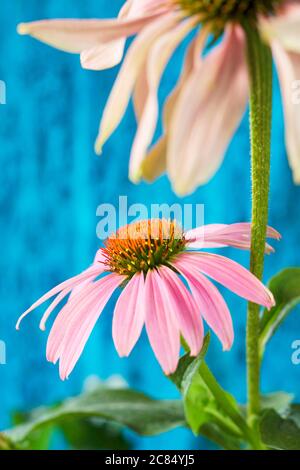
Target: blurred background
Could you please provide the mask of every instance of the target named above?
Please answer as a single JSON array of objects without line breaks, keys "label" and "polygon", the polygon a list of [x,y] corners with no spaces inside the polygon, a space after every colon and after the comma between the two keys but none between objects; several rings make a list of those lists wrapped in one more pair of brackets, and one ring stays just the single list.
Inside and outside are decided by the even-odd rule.
[{"label": "blurred background", "polygon": [[[173,398],[177,396],[176,390],[163,375],[144,334],[129,359],[118,359],[111,338],[112,300],[103,314],[75,370],[68,381],[61,383],[56,367],[46,362],[45,349],[47,334],[39,331],[38,322],[43,310],[35,311],[23,324],[20,332],[15,332],[15,324],[19,315],[49,288],[80,271],[90,264],[100,243],[96,236],[96,207],[102,203],[111,203],[117,206],[119,195],[127,195],[129,203],[197,203],[205,205],[205,223],[230,223],[250,220],[250,206],[248,114],[243,120],[230,146],[223,165],[211,182],[190,196],[179,200],[174,194],[165,176],[152,185],[142,184],[135,186],[128,181],[128,157],[136,126],[131,106],[121,125],[106,145],[101,158],[95,156],[93,146],[102,110],[118,69],[101,72],[89,72],[81,69],[78,57],[62,53],[16,33],[18,22],[57,17],[114,17],[124,1],[90,0],[1,0],[0,37],[0,79],[7,83],[7,104],[0,106],[0,150],[1,160],[0,183],[1,223],[1,294],[0,339],[6,343],[7,365],[0,365],[0,430],[10,427],[12,411],[29,409],[79,393],[86,378],[94,374],[103,380],[114,374],[122,375],[129,385],[158,398]],[[300,265],[300,236],[299,213],[300,188],[294,186],[286,157],[282,108],[278,83],[275,77],[272,153],[270,224],[283,234],[282,242],[276,244],[276,253],[266,258],[265,281],[284,267]],[[245,336],[246,302],[223,291],[233,316],[236,339],[232,352],[223,353],[220,343],[213,337],[207,361],[222,384],[242,402],[246,400],[245,361]],[[263,368],[263,392],[285,389],[300,398],[300,366],[291,364],[292,342],[300,337],[299,311],[294,311],[272,342],[267,352]],[[183,449],[208,448],[209,444],[193,437],[186,430],[177,430],[152,438],[141,438],[129,434],[135,449]],[[176,81],[184,50],[182,45],[166,71],[160,91],[162,100]],[[222,252],[248,267],[248,254],[231,249]]]}]

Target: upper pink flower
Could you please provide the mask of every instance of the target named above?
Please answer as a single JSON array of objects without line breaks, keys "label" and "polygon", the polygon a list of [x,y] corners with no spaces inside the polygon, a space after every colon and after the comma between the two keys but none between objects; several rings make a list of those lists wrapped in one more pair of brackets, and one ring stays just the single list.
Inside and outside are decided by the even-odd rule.
[{"label": "upper pink flower", "polygon": [[[120,356],[126,356],[130,354],[145,326],[153,350],[166,375],[176,371],[180,353],[180,334],[189,346],[192,357],[201,351],[204,334],[202,317],[219,338],[225,351],[231,348],[234,336],[231,316],[224,299],[209,278],[223,285],[238,295],[252,302],[271,308],[274,304],[272,293],[250,272],[232,260],[219,255],[199,251],[199,249],[226,246],[249,249],[251,226],[247,223],[228,225],[209,225],[192,230],[184,234],[175,222],[155,219],[143,221],[124,227],[106,241],[105,247],[99,250],[92,266],[82,273],[58,285],[33,304],[19,319],[17,329],[24,317],[47,300],[56,296],[46,311],[40,323],[41,329],[45,329],[46,321],[53,310],[68,296],[68,300],[57,315],[49,335],[47,347],[47,359],[55,364],[59,360],[60,377],[65,380],[73,370],[100,315],[114,291],[118,288],[122,289],[114,310],[112,332],[115,346]],[[280,239],[279,234],[272,228],[267,229],[268,238]],[[266,244],[266,253],[273,250]]]},{"label": "upper pink flower", "polygon": [[[245,111],[249,95],[248,74],[245,59],[245,37],[239,22],[244,16],[252,16],[258,23],[264,37],[272,46],[282,88],[286,122],[286,139],[289,159],[295,182],[300,183],[300,105],[296,106],[292,98],[292,85],[300,77],[300,6],[298,1],[281,0],[243,1],[212,1],[209,10],[206,1],[182,0],[128,0],[121,10],[118,18],[110,20],[54,20],[20,24],[19,33],[28,34],[50,45],[69,52],[80,53],[82,66],[89,69],[99,70],[114,66],[120,62],[123,56],[125,41],[128,36],[137,35],[128,51],[105,108],[95,149],[100,152],[103,145],[117,127],[124,114],[131,96],[133,96],[138,128],[132,147],[129,173],[132,181],[137,182],[142,178],[151,181],[165,171],[169,174],[174,190],[181,195],[188,193],[211,178],[221,164],[228,145]],[[191,41],[178,83],[166,102],[164,112],[164,132],[162,137],[150,150],[159,113],[157,93],[163,71],[177,46],[190,32],[197,28],[197,33]],[[223,33],[223,40],[204,57],[202,53],[210,33],[217,36]],[[200,22],[205,26],[199,29]]]}]

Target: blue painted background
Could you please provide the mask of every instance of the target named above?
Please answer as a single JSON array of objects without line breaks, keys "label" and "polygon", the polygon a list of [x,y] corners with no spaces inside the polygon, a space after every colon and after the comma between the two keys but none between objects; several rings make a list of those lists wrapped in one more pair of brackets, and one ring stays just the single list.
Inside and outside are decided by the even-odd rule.
[{"label": "blue painted background", "polygon": [[[68,382],[62,383],[58,377],[57,369],[45,361],[46,334],[39,331],[38,324],[41,312],[34,312],[17,334],[14,328],[17,317],[38,297],[52,286],[80,271],[90,263],[99,244],[95,232],[97,222],[96,207],[103,202],[117,203],[119,195],[128,195],[129,203],[178,202],[165,176],[151,186],[144,184],[135,187],[127,179],[128,154],[135,130],[135,122],[131,108],[120,127],[106,146],[101,159],[93,154],[93,143],[105,101],[118,69],[98,73],[83,71],[80,67],[78,57],[64,54],[16,33],[17,22],[54,17],[102,17],[115,15],[123,1],[91,0],[1,0],[0,37],[0,78],[7,83],[7,105],[0,107],[0,154],[1,254],[0,258],[1,292],[0,338],[7,343],[7,366],[0,366],[0,430],[10,425],[10,411],[37,406],[79,392],[86,377],[94,373],[104,379],[114,374],[122,374],[130,385],[159,397],[176,397],[176,391],[163,376],[144,336],[130,358],[121,360],[117,357],[111,339],[111,307],[101,318],[75,371]],[[299,241],[300,237],[299,214],[300,189],[293,185],[285,151],[283,119],[279,88],[276,80],[274,92],[274,121],[270,223],[284,235],[276,253],[266,260],[266,279],[286,265],[300,265]],[[246,115],[231,145],[221,169],[211,182],[181,202],[204,203],[206,223],[248,221],[250,216],[248,119]],[[209,363],[223,385],[241,400],[245,400],[245,302],[225,292],[234,319],[236,340],[231,353],[222,353],[220,344],[214,339],[209,355]],[[300,368],[291,364],[291,342],[300,337],[299,313],[295,312],[284,325],[267,352],[264,367],[263,388],[265,392],[283,389],[295,393],[300,400]],[[152,438],[133,438],[137,448],[191,448],[205,446],[183,430]],[[168,68],[161,87],[162,98],[175,82],[183,51],[179,50]],[[249,254],[227,249],[226,254],[247,265]]]}]

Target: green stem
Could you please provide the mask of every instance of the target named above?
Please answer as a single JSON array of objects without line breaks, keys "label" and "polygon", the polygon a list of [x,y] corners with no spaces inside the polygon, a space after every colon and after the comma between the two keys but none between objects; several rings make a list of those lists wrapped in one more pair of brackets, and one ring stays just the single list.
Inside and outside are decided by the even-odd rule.
[{"label": "green stem", "polygon": [[[264,257],[268,212],[270,165],[271,128],[272,98],[272,56],[269,46],[263,43],[258,31],[254,25],[244,24],[247,41],[247,53],[250,81],[250,115],[251,137],[252,181],[252,222],[251,255],[250,267],[252,272],[257,278],[262,279],[264,266]],[[260,409],[260,383],[259,338],[259,317],[260,309],[257,304],[249,303],[247,325],[247,357],[248,379],[248,414],[249,422],[255,429]]]}]

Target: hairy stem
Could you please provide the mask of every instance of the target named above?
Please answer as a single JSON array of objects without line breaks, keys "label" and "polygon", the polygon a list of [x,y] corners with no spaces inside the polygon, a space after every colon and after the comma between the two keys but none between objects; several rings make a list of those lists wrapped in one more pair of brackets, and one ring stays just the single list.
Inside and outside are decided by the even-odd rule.
[{"label": "hairy stem", "polygon": [[[257,278],[262,279],[264,266],[264,256],[268,215],[270,168],[271,126],[272,102],[272,57],[270,48],[262,40],[257,29],[253,25],[245,24],[244,28],[246,32],[247,48],[247,53],[250,81],[250,115],[251,137],[252,183],[252,230],[250,270]],[[260,409],[260,383],[259,338],[259,317],[260,309],[257,304],[249,303],[247,323],[247,359],[248,381],[248,416],[251,426],[256,427],[257,419]]]}]

